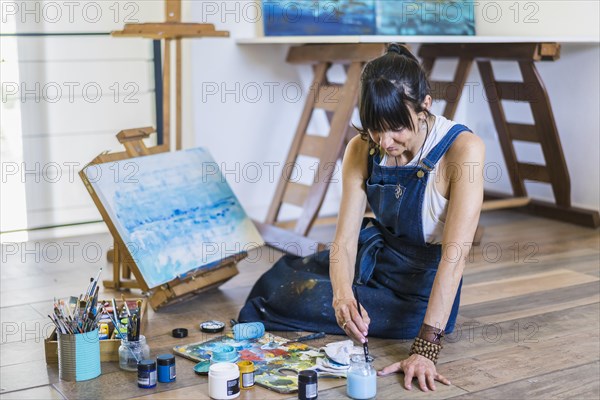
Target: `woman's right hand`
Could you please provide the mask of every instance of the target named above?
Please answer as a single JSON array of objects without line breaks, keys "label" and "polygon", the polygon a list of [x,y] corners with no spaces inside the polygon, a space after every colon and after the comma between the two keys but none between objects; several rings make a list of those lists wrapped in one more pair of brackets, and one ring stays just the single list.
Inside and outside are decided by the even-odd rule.
[{"label": "woman's right hand", "polygon": [[366,310],[361,305],[362,319],[358,311],[356,300],[352,297],[346,298],[334,299],[333,306],[335,311],[336,319],[338,324],[350,338],[361,343],[365,343],[367,341],[368,329],[370,323],[370,319]]}]

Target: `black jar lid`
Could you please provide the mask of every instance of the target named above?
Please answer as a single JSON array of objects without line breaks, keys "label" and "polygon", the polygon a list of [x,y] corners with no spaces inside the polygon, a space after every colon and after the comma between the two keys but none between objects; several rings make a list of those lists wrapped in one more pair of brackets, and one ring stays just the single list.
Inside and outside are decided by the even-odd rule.
[{"label": "black jar lid", "polygon": [[162,354],[158,356],[157,357],[157,364],[160,366],[165,366],[175,364],[175,357],[171,354]]},{"label": "black jar lid", "polygon": [[137,367],[139,372],[142,371],[152,371],[156,369],[156,364],[154,360],[142,360],[138,363]]},{"label": "black jar lid", "polygon": [[220,321],[215,320],[211,320],[209,321],[205,321],[200,324],[200,328],[202,332],[209,333],[217,333],[223,331],[225,327],[225,323]]},{"label": "black jar lid", "polygon": [[176,328],[172,330],[172,336],[176,338],[184,338],[188,336],[188,330],[185,328]]},{"label": "black jar lid", "polygon": [[312,370],[303,370],[305,371],[300,371],[298,374],[298,381],[305,384],[309,384],[316,383],[317,381],[317,372]]}]

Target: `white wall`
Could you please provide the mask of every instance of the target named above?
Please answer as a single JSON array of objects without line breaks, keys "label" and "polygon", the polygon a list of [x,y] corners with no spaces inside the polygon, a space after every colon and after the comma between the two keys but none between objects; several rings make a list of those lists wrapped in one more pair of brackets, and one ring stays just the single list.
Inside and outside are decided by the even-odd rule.
[{"label": "white wall", "polygon": [[[292,103],[294,92],[290,89],[287,99],[281,89],[286,85],[301,85],[306,95],[312,73],[307,66],[290,66],[285,61],[288,45],[237,45],[234,39],[254,36],[263,21],[254,22],[253,8],[245,2],[232,2],[194,1],[191,6],[190,21],[215,23],[217,29],[230,30],[232,39],[202,39],[192,43],[192,101],[193,123],[197,145],[208,147],[223,168],[232,171],[239,165],[239,171],[228,173],[227,178],[243,205],[252,217],[262,220],[270,203],[302,110],[304,99]],[[572,44],[563,46],[561,59],[555,62],[540,62],[537,66],[548,90],[571,176],[573,205],[593,209],[600,209],[599,174],[600,165],[599,152],[599,48],[597,44],[588,45]],[[535,2],[539,7],[534,16],[539,20],[536,24],[515,23],[511,2],[496,2],[504,9],[503,17],[497,21],[489,13],[487,22],[476,14],[478,33],[484,35],[598,35],[598,3],[594,1],[549,1]],[[468,96],[463,97],[455,119],[467,125],[483,138],[487,145],[487,161],[504,165],[491,116],[480,86],[471,102]],[[321,214],[336,213],[341,192],[339,183],[332,185]],[[538,146],[524,143],[516,149],[521,161],[541,161]],[[497,76],[503,79],[518,79],[516,64],[494,62]],[[553,201],[552,192],[548,185],[528,183],[527,187],[533,197]],[[512,121],[527,121],[527,112],[513,104],[506,104],[507,117]],[[510,193],[508,177],[504,174],[498,182],[486,182],[486,189]],[[451,76],[453,63],[445,62],[433,72],[438,76]],[[261,164],[262,180],[254,181],[255,165],[251,163]],[[468,80],[475,86],[479,81],[478,70],[474,68]],[[276,163],[274,182],[269,179],[269,168],[264,163]],[[255,86],[262,87],[262,96],[256,98]],[[276,86],[271,100],[268,90],[269,85]],[[482,12],[486,2],[482,2],[476,12]],[[521,11],[532,11],[520,3]],[[211,95],[216,85],[219,89],[217,94]],[[239,94],[226,93],[223,88]],[[306,176],[309,168],[302,168]]]},{"label": "white wall", "polygon": [[600,3],[596,0],[539,0],[535,1],[527,0],[472,0],[475,5],[476,35],[505,36],[509,35],[514,36],[588,36],[597,38],[600,34],[599,16],[600,12]]},{"label": "white wall", "polygon": [[[192,2],[192,21],[215,23],[217,29],[230,30],[232,39],[203,39],[192,42],[192,110],[197,145],[207,147],[221,165],[222,171],[246,210],[252,217],[263,220],[270,203],[303,107],[306,90],[310,84],[311,72],[309,66],[293,67],[285,63],[288,45],[238,46],[234,38],[254,36],[255,25],[244,21],[239,12],[221,16],[222,2]],[[336,212],[340,191],[333,186],[330,195],[334,198],[323,210],[329,213]],[[244,2],[230,2],[227,10],[242,9]],[[303,169],[302,179],[308,179],[309,165]],[[213,10],[215,3],[219,9],[218,15],[209,15]],[[257,168],[255,162],[259,165],[260,179],[255,180]]]}]

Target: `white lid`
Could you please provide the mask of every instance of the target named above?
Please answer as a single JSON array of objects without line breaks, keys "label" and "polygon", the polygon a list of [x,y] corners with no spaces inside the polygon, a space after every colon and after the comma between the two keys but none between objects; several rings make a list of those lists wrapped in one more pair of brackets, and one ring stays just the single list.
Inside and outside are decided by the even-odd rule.
[{"label": "white lid", "polygon": [[224,362],[220,362],[212,364],[209,368],[209,375],[218,376],[236,375],[239,376],[239,368],[237,364]]}]

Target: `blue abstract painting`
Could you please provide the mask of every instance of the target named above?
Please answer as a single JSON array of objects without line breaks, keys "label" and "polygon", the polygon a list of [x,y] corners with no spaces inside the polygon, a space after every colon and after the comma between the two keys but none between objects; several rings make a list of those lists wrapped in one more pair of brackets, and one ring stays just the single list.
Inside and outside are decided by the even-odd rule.
[{"label": "blue abstract painting", "polygon": [[263,0],[264,36],[350,35],[475,35],[474,10],[474,2],[469,0],[321,0]]},{"label": "blue abstract painting", "polygon": [[373,0],[360,1],[346,0],[322,1],[299,0],[294,1],[284,0],[263,0],[264,31],[266,36],[320,35],[369,35],[375,33],[375,5]]},{"label": "blue abstract painting", "polygon": [[428,0],[424,1],[385,0],[376,2],[376,35],[475,35],[474,10],[474,2],[470,0]]},{"label": "blue abstract painting", "polygon": [[86,176],[122,239],[128,248],[147,285],[152,288],[199,269],[208,268],[222,259],[263,245],[264,241],[245,212],[221,173],[217,164],[205,148],[197,148],[178,152],[163,153],[131,159],[88,166],[84,171]]}]

